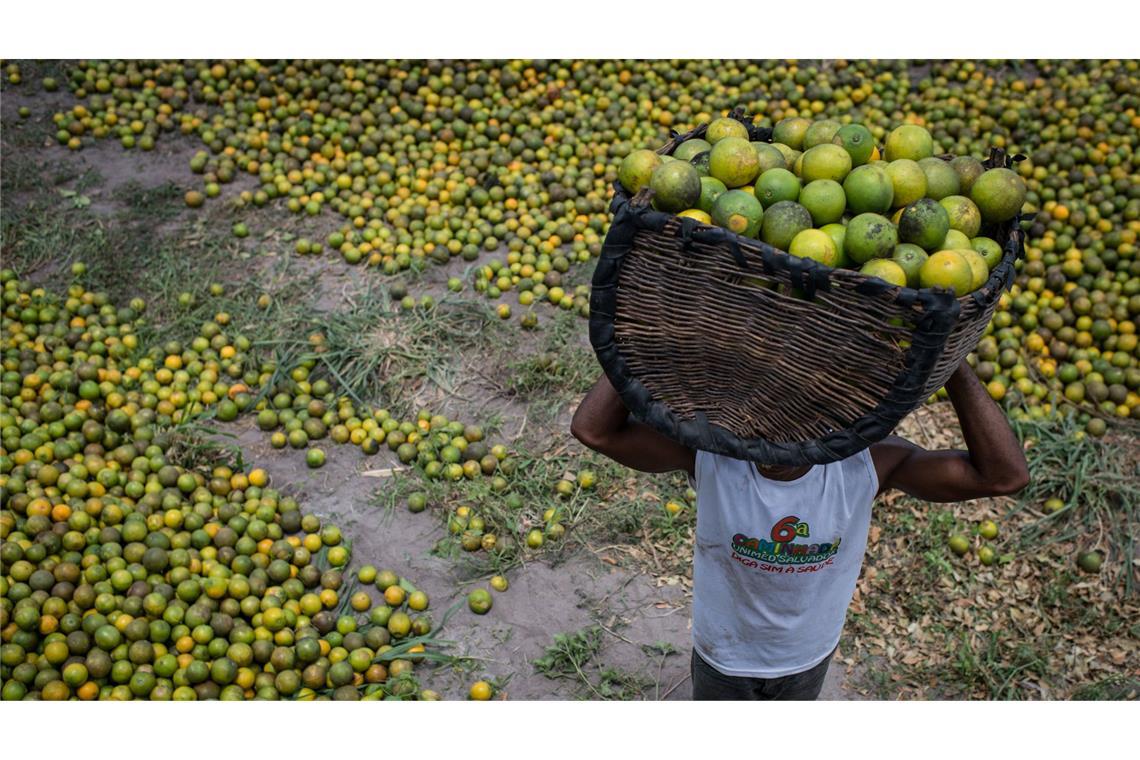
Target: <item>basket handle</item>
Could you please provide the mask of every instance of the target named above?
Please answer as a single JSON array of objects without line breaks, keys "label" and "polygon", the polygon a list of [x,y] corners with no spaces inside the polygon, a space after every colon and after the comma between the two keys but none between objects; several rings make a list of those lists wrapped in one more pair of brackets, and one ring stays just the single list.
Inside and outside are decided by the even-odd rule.
[{"label": "basket handle", "polygon": [[748,265],[746,257],[741,249],[738,241],[735,236],[733,236],[728,238],[729,250],[731,254],[740,268],[745,271],[748,271]]},{"label": "basket handle", "polygon": [[680,227],[679,236],[681,239],[683,248],[687,251],[691,251],[693,243],[693,235],[699,222],[691,217],[682,217],[680,220]]},{"label": "basket handle", "polygon": [[1028,159],[1028,156],[1020,153],[1011,155],[1007,154],[1005,150],[997,147],[991,148],[989,157],[982,164],[987,168],[1008,168],[1012,165]]},{"label": "basket handle", "polygon": [[772,132],[771,128],[758,126],[753,123],[757,115],[749,113],[744,106],[738,105],[729,112],[728,117],[741,122],[745,125],[748,132],[750,141],[771,143],[772,139]]},{"label": "basket handle", "polygon": [[749,271],[748,263],[735,234],[721,228],[702,231],[697,229],[701,223],[690,217],[678,217],[679,227],[676,236],[681,239],[683,250],[692,252],[693,242],[704,242],[698,240],[698,235],[702,238],[708,238],[715,242],[723,242],[727,244],[730,252],[738,265],[742,270]]}]

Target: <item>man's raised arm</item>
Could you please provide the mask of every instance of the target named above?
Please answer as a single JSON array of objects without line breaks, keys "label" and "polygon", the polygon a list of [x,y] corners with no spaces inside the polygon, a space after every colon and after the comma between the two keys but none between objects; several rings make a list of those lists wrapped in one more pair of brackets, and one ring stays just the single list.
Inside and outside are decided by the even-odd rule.
[{"label": "man's raised arm", "polygon": [[648,472],[661,472],[681,470],[694,475],[695,456],[692,450],[668,438],[642,423],[630,418],[629,412],[607,377],[603,374],[575,412],[571,425],[571,433],[584,445],[630,468]]},{"label": "man's raised arm", "polygon": [[880,482],[880,491],[896,488],[921,499],[938,502],[959,501],[983,497],[1017,493],[1029,482],[1029,475],[1024,452],[1005,415],[992,399],[971,368],[964,361],[947,382],[946,389],[959,419],[967,451],[955,450],[929,451],[896,436],[891,436],[871,448]]}]

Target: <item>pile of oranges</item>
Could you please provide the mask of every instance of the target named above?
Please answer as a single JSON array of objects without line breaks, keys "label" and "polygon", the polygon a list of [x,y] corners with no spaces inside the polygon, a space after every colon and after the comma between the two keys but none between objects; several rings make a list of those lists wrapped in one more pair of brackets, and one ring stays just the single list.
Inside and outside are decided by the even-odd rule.
[{"label": "pile of oranges", "polygon": [[[413,664],[431,643],[427,596],[394,572],[364,567],[353,578],[344,574],[351,555],[338,528],[302,511],[297,501],[271,487],[265,470],[241,471],[230,463],[180,464],[175,423],[208,406],[223,420],[255,405],[245,380],[259,388],[259,372],[247,369],[249,343],[240,335],[227,336],[224,314],[207,323],[189,346],[142,347],[138,336],[146,304],[136,299],[123,308],[76,283],[60,298],[5,271],[0,276],[4,314],[0,418],[0,594],[0,670],[2,699],[322,699],[435,698],[434,692],[419,688]],[[383,596],[378,605],[363,587],[370,584]],[[306,423],[324,418],[311,405]]]}]

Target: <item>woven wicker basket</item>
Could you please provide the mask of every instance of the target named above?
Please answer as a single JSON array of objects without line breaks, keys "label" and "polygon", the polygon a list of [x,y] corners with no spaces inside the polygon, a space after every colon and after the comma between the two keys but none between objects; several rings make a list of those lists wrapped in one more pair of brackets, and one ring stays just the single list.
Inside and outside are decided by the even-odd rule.
[{"label": "woven wicker basket", "polygon": [[[757,240],[652,209],[643,198],[631,199],[620,185],[615,185],[614,216],[593,280],[590,308],[590,338],[600,363],[632,415],[686,446],[762,463],[792,465],[826,463],[846,458],[887,436],[904,417],[939,389],[979,340],[1014,273],[1014,261],[1023,254],[1023,233],[1015,222],[984,231],[1003,245],[1003,257],[981,289],[957,299],[948,291],[896,287],[852,270],[831,268],[786,254]],[[685,139],[703,135],[703,126],[670,142],[658,152],[667,153]],[[1008,165],[1005,153],[994,150],[986,167]],[[768,131],[756,130],[752,138],[771,139]]]}]

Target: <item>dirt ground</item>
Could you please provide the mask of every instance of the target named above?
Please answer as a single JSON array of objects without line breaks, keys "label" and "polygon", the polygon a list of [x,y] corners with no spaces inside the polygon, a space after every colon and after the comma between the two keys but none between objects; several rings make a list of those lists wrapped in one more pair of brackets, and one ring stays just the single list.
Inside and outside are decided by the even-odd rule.
[{"label": "dirt ground", "polygon": [[[462,698],[473,679],[486,677],[501,687],[499,694],[510,699],[568,699],[597,697],[581,679],[545,677],[531,665],[552,643],[554,635],[598,627],[602,632],[602,644],[592,663],[591,675],[611,668],[627,698],[684,700],[689,698],[690,598],[684,587],[663,582],[632,567],[611,565],[586,548],[553,565],[535,560],[509,572],[510,590],[494,594],[494,610],[480,618],[466,609],[465,594],[482,579],[467,578],[453,560],[432,554],[432,549],[446,534],[445,526],[431,515],[376,506],[376,494],[385,488],[385,479],[363,474],[399,464],[394,457],[365,457],[354,447],[333,447],[326,466],[314,471],[304,465],[304,452],[273,449],[249,419],[224,427],[223,441],[234,435],[248,465],[266,468],[277,487],[298,497],[304,508],[336,523],[353,541],[353,563],[395,568],[428,594],[436,625],[452,606],[458,606],[438,635],[454,643],[448,652],[463,657],[458,665],[441,667],[424,680],[446,698]],[[165,189],[180,195],[200,183],[187,167],[197,148],[191,139],[165,135],[152,152],[128,151],[108,139],[75,153],[62,148],[50,136],[50,115],[70,103],[69,94],[8,92],[1,99],[4,161],[31,162],[41,174],[34,184],[51,183],[63,202],[82,196],[89,211],[109,225],[141,209],[132,208],[126,191]],[[346,267],[337,257],[302,259],[294,270],[308,292],[317,292],[317,309],[332,310],[366,278],[384,279],[373,272]],[[444,404],[447,413],[467,412],[478,418],[496,414],[504,431],[519,431],[528,424],[525,405],[493,395],[479,377],[472,377],[466,387],[476,387],[476,403]],[[428,269],[417,281],[416,295],[445,296],[447,277],[460,276],[480,262],[458,262]],[[857,699],[860,693],[845,685],[847,665],[838,660],[829,671],[822,699]],[[295,224],[283,211],[259,211],[251,224],[254,239],[271,234],[274,224]],[[542,435],[563,436],[574,447],[568,433],[569,405],[551,420]],[[184,208],[154,229],[156,235],[190,224],[195,212]],[[19,187],[4,194],[3,203],[9,210],[21,204],[34,188]],[[222,201],[252,187],[252,178],[243,178],[223,188]],[[309,223],[313,240],[327,231],[334,222],[323,217]],[[25,104],[33,110],[30,119],[20,119],[15,112]],[[578,344],[587,347],[586,323],[582,320]],[[49,277],[51,268],[36,274]]]},{"label": "dirt ground", "polygon": [[[397,568],[430,596],[436,619],[455,604],[460,607],[439,633],[442,639],[456,642],[451,653],[474,659],[469,663],[432,674],[429,684],[446,697],[459,698],[476,676],[504,684],[502,692],[509,699],[570,699],[590,696],[581,682],[548,679],[529,664],[544,653],[555,634],[599,626],[605,634],[597,666],[637,677],[642,699],[689,700],[690,600],[679,586],[659,585],[652,576],[609,565],[587,551],[553,567],[545,562],[531,562],[509,573],[510,587],[505,593],[494,593],[494,607],[486,617],[477,617],[465,608],[465,594],[479,582],[465,577],[451,560],[432,555],[430,549],[447,534],[442,524],[427,515],[376,506],[373,499],[383,480],[365,474],[400,465],[394,458],[365,457],[352,450],[336,452],[325,467],[315,472],[304,466],[303,452],[271,450],[255,427],[235,423],[237,439],[250,465],[265,467],[276,485],[296,495],[309,511],[332,519],[353,541],[353,557],[383,567]],[[820,699],[861,699],[860,692],[846,686],[842,651],[829,673]]]},{"label": "dirt ground", "polygon": [[[265,467],[276,487],[298,498],[304,509],[336,523],[353,543],[353,568],[366,564],[395,570],[428,594],[439,637],[451,643],[446,653],[460,657],[452,665],[416,666],[424,685],[451,699],[462,699],[474,679],[489,679],[505,699],[689,699],[691,567],[663,569],[663,563],[646,561],[653,548],[631,533],[616,546],[568,540],[568,549],[508,570],[510,590],[493,594],[494,608],[478,617],[464,604],[467,591],[488,581],[436,547],[449,535],[440,508],[414,515],[401,505],[384,506],[397,480],[384,474],[400,464],[387,450],[367,458],[354,446],[324,445],[329,460],[322,469],[308,469],[302,451],[272,448],[248,416],[218,429],[217,441],[238,443],[247,467]],[[837,700],[988,696],[1050,698],[1047,681],[1058,673],[1088,669],[1075,683],[1127,672],[1125,664],[1137,650],[1134,606],[1120,605],[1093,583],[1073,583],[1070,543],[1056,543],[996,569],[947,564],[946,530],[966,530],[982,519],[1007,519],[1010,536],[1042,516],[1009,500],[982,500],[954,506],[901,504],[888,499],[876,503],[868,554],[838,650],[820,698]],[[181,198],[202,181],[188,169],[198,145],[190,138],[165,134],[152,152],[126,151],[110,139],[71,153],[52,138],[51,114],[71,104],[68,93],[47,94],[29,87],[0,95],[0,153],[4,177],[0,210],[6,217],[35,201],[51,216],[89,223],[109,232],[128,226],[144,246],[148,237],[185,243],[173,256],[198,257],[203,236],[226,237],[221,263],[203,260],[201,278],[253,278],[313,316],[330,319],[350,308],[368,288],[386,288],[392,280],[372,269],[347,266],[337,255],[297,256],[291,242],[301,235],[320,241],[340,223],[330,211],[303,219],[273,207],[233,210],[227,202],[254,186],[252,178],[240,177],[199,212],[185,208]],[[542,330],[526,333],[513,320],[496,328],[497,353],[453,352],[449,390],[427,383],[416,389],[414,403],[465,421],[488,424],[508,446],[524,444],[533,451],[578,457],[586,453],[569,435],[569,417],[581,393],[527,396],[504,389],[508,360],[547,351],[578,358],[577,371],[593,374],[585,321],[572,317],[563,333],[545,311]],[[534,666],[560,634],[596,633],[596,647],[578,676],[549,678]],[[947,404],[924,406],[902,424],[899,433],[924,446],[961,445],[958,427]],[[413,295],[449,299],[448,277],[463,279],[498,252],[404,276]],[[1018,637],[1008,637],[1007,650],[985,649],[985,635],[1041,613],[1024,660]],[[56,251],[28,274],[47,283],[83,254],[64,237]],[[1015,586],[1021,600],[1010,623],[1003,597],[993,588]],[[250,224],[251,237],[236,242],[227,232],[237,218]],[[636,490],[654,499],[661,481],[638,479]],[[118,289],[130,292],[134,273],[116,273]],[[1054,594],[1053,607],[1042,611],[1045,592]],[[103,263],[113,267],[116,252],[105,250]],[[16,115],[22,105],[32,109],[30,119]],[[456,299],[481,299],[467,291]],[[958,620],[976,612],[979,621]]]}]

